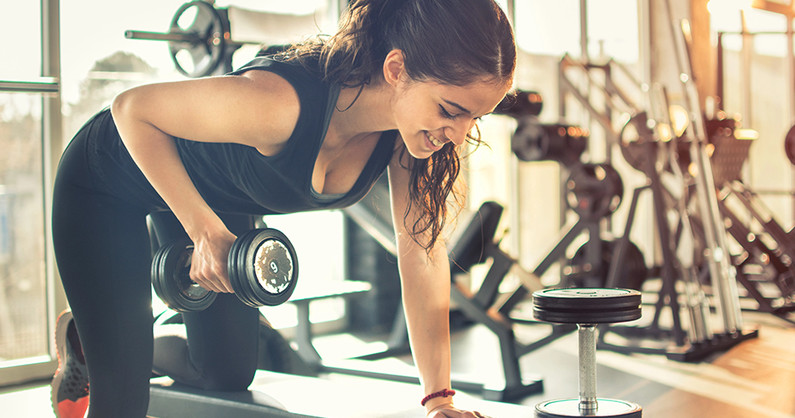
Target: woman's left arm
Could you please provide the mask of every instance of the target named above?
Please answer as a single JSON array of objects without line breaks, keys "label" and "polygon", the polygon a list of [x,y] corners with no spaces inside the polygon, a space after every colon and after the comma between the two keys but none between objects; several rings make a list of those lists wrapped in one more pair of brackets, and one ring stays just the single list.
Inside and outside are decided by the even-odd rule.
[{"label": "woman's left arm", "polygon": [[[402,300],[408,328],[409,338],[415,363],[418,369],[422,388],[426,395],[451,388],[451,365],[449,314],[451,277],[446,247],[440,239],[429,253],[412,239],[406,224],[412,225],[415,217],[412,212],[404,219],[409,201],[408,193],[409,173],[404,164],[398,162],[400,152],[396,151],[388,170],[392,204],[392,213],[396,236],[399,272],[401,278]],[[450,416],[472,417],[479,416],[452,408],[452,397],[435,397],[424,405],[429,416],[439,417]]]}]

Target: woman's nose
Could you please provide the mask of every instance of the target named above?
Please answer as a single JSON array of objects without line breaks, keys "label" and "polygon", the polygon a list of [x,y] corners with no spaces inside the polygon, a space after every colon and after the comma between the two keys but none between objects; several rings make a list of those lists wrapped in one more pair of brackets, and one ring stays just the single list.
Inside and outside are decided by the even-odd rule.
[{"label": "woman's nose", "polygon": [[451,140],[456,146],[462,145],[466,140],[469,133],[475,124],[475,120],[471,119],[463,119],[463,120],[454,122],[452,125],[445,128],[445,136]]}]

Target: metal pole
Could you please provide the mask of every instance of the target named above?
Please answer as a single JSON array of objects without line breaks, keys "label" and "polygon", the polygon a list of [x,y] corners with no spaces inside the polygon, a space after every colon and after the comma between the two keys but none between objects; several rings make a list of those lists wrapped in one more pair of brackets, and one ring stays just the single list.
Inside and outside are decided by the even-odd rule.
[{"label": "metal pole", "polygon": [[[789,87],[789,98],[790,124],[795,123],[795,40],[795,33],[793,29],[793,21],[795,15],[789,15],[787,18],[787,36],[787,55],[786,53],[787,60]],[[795,199],[794,197],[792,202],[793,206],[793,218],[795,218]],[[795,183],[795,169],[793,172],[791,183]]]},{"label": "metal pole", "polygon": [[715,290],[716,300],[716,309],[723,322],[725,333],[732,334],[743,328],[734,268],[730,263],[725,227],[719,212],[715,184],[710,162],[706,152],[707,135],[697,89],[692,76],[692,66],[686,38],[689,33],[689,23],[685,20],[678,21],[673,18],[670,1],[666,1],[667,10],[675,51],[675,59],[680,76],[679,78],[683,96],[691,118],[692,132],[694,136],[690,148],[691,160],[697,168],[697,173],[694,177],[699,213],[702,218],[707,249],[705,251],[711,276],[711,282]]},{"label": "metal pole", "polygon": [[[58,92],[43,96],[42,139],[43,143],[42,156],[42,175],[44,195],[44,227],[46,243],[52,242],[50,229],[52,188],[56,167],[66,143],[63,136],[60,85]],[[42,64],[41,75],[57,82],[61,77],[60,54],[60,0],[41,0],[42,44]],[[60,282],[57,278],[57,272],[53,250],[50,245],[45,245],[46,286],[48,314],[48,325],[51,336],[54,331],[56,314],[67,308],[67,301]],[[54,363],[55,355],[55,347],[51,344],[50,353]]]}]

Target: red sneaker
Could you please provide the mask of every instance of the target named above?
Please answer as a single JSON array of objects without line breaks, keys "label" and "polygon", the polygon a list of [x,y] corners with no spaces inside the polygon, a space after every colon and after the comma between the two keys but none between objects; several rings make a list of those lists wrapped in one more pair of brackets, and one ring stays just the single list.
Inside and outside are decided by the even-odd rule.
[{"label": "red sneaker", "polygon": [[59,316],[56,326],[55,341],[59,364],[51,384],[51,396],[54,413],[59,418],[84,418],[88,408],[89,398],[89,385],[87,369],[79,338],[74,323],[71,311],[65,311]]}]

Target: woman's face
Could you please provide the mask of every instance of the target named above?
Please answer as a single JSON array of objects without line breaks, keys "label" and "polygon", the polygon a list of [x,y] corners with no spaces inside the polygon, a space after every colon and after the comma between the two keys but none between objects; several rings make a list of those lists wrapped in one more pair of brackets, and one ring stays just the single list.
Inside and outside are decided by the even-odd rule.
[{"label": "woman's face", "polygon": [[491,112],[507,93],[509,86],[491,80],[474,82],[464,86],[447,85],[432,81],[404,81],[398,89],[393,106],[395,121],[408,151],[414,158],[425,159],[440,149],[448,142],[452,142],[457,146],[463,144],[467,135],[480,117]]}]

